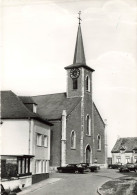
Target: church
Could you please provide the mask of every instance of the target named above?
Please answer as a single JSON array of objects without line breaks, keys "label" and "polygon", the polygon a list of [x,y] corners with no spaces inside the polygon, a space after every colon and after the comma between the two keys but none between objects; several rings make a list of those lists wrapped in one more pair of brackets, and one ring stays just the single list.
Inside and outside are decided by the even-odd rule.
[{"label": "church", "polygon": [[37,113],[41,116],[46,119],[54,125],[51,128],[51,147],[50,166],[51,170],[56,170],[56,166],[64,166],[67,164],[84,162],[93,164],[96,163],[102,166],[106,166],[106,152],[105,129],[105,124],[92,98],[92,75],[94,71],[91,67],[86,64],[82,34],[80,21],[79,19],[78,29],[75,48],[74,55],[73,64],[68,66],[64,67],[66,71],[67,75],[67,87],[66,92],[62,93],[50,94],[34,96],[32,97],[33,101],[37,104]]}]

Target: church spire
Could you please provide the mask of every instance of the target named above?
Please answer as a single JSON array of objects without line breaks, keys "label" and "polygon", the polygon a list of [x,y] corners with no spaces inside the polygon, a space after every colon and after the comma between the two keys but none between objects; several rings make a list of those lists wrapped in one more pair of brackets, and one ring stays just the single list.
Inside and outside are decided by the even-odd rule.
[{"label": "church spire", "polygon": [[76,42],[75,48],[75,52],[74,55],[73,64],[81,64],[85,65],[86,63],[84,49],[82,35],[81,29],[81,25],[80,25],[82,20],[81,20],[80,16],[81,12],[80,10],[78,14],[79,14],[78,20],[79,18],[79,23]]},{"label": "church spire", "polygon": [[94,70],[88,66],[86,64],[85,52],[84,51],[83,41],[81,29],[81,21],[82,21],[80,17],[81,12],[80,10],[78,14],[79,14],[78,20],[79,20],[77,35],[75,49],[73,61],[73,64],[70,65],[65,67],[66,70],[69,69],[83,67],[86,69],[87,69],[93,72]]},{"label": "church spire", "polygon": [[83,42],[82,35],[80,21],[79,23],[77,35],[76,43],[75,47],[75,51],[74,55],[73,64],[77,64],[86,65],[86,61],[85,56]]}]

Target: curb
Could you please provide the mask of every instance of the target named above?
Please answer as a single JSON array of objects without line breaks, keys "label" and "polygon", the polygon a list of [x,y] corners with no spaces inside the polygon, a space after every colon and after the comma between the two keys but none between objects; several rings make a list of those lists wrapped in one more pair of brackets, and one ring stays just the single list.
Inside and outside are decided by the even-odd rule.
[{"label": "curb", "polygon": [[100,193],[100,188],[102,187],[98,187],[97,189],[97,193],[100,195],[102,195],[101,191]]},{"label": "curb", "polygon": [[28,187],[22,190],[22,191],[16,194],[21,195],[23,195],[27,193],[36,191],[44,187],[49,184],[50,185],[51,185],[56,182],[62,179],[58,178],[54,179],[56,178],[49,178],[48,180],[39,182]]}]

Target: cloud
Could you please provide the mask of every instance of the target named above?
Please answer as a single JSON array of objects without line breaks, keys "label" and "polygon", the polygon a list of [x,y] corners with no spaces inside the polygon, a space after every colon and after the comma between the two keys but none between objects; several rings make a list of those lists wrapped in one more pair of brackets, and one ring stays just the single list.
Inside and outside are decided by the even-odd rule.
[{"label": "cloud", "polygon": [[114,26],[118,25],[121,23],[123,23],[129,25],[136,25],[137,23],[137,5],[134,3],[133,5],[130,0],[129,3],[128,3],[124,1],[117,0],[113,0],[111,1],[104,1],[103,6],[101,6],[95,7],[91,6],[85,10],[84,11],[85,16],[86,14],[85,20],[88,21],[103,21],[107,24]]}]

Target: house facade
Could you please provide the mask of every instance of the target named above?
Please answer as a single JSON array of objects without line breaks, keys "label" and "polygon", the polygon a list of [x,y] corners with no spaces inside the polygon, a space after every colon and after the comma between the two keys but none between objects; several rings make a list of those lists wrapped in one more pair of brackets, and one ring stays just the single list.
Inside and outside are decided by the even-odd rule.
[{"label": "house facade", "polygon": [[129,137],[125,138],[119,138],[116,142],[116,143],[113,148],[111,152],[112,154],[112,164],[119,163],[125,164],[128,163],[133,163],[137,162],[137,137]]},{"label": "house facade", "polygon": [[32,97],[34,101],[38,104],[37,110],[40,115],[47,119],[54,124],[51,128],[51,153],[50,168],[55,170],[57,166],[64,166],[70,163],[76,163],[85,162],[93,164],[93,163],[97,163],[102,166],[105,166],[107,161],[106,154],[105,126],[105,124],[93,100],[92,95],[92,75],[94,71],[91,67],[86,64],[86,60],[84,50],[82,34],[81,30],[81,26],[79,23],[76,42],[74,55],[73,64],[65,67],[67,75],[67,89],[65,93],[61,93],[55,94],[34,96]]},{"label": "house facade", "polygon": [[[2,91],[1,94],[1,137],[2,135],[1,144],[1,149],[0,153],[1,159],[1,178],[5,189],[8,185],[8,181],[17,180],[17,183],[19,178],[21,186],[26,187],[43,179],[48,178],[49,174],[50,149],[50,129],[52,124],[38,115],[36,112],[36,108],[37,106],[34,101],[30,98],[24,102],[23,98],[24,97],[20,98],[10,91]],[[25,102],[29,102],[29,104]]]}]

